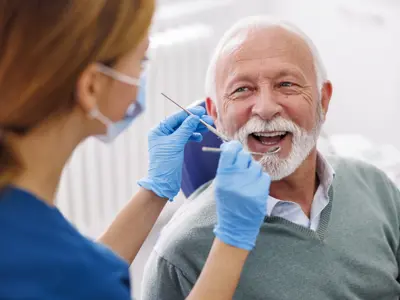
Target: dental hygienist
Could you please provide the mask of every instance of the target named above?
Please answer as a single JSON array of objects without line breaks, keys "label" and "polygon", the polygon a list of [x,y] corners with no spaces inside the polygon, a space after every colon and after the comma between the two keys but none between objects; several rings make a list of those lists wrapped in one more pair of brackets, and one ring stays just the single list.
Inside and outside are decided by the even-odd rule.
[{"label": "dental hygienist", "polygon": [[[97,244],[83,237],[63,216],[55,206],[54,199],[64,165],[76,147],[89,136],[96,136],[106,142],[111,142],[145,109],[144,78],[140,76],[142,63],[148,44],[148,30],[154,10],[154,2],[147,0],[79,0],[59,1],[37,0],[0,1],[0,275],[0,299],[130,299],[129,267],[164,206],[176,196],[180,188],[184,146],[189,140],[200,141],[205,128],[199,122],[200,117],[211,123],[203,108],[196,107],[191,110],[196,116],[187,116],[183,111],[169,117],[149,133],[149,167],[147,176],[139,181],[139,190]],[[242,148],[239,143],[224,144],[215,182],[218,220],[214,231],[216,238],[201,276],[188,299],[232,299],[247,254],[254,246],[266,209],[270,179]]]}]

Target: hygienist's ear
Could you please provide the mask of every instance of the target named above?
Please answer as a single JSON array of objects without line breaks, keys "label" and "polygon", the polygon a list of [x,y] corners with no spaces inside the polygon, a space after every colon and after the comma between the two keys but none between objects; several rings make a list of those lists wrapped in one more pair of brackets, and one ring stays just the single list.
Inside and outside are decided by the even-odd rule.
[{"label": "hygienist's ear", "polygon": [[100,73],[97,68],[97,64],[91,64],[80,75],[76,84],[75,96],[75,100],[86,113],[90,112],[94,108],[99,105],[102,95],[106,95],[104,89],[108,86],[106,82],[107,78]]},{"label": "hygienist's ear", "polygon": [[327,111],[328,113],[329,106],[333,91],[333,89],[332,85],[330,81],[328,81],[324,83],[322,88],[321,91],[321,104],[324,115],[324,120],[326,119]]}]

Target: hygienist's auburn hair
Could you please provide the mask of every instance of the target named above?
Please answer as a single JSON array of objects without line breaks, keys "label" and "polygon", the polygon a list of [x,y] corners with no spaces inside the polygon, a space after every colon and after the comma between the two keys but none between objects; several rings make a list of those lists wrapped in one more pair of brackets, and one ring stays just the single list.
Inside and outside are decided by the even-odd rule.
[{"label": "hygienist's auburn hair", "polygon": [[[67,112],[75,106],[74,94],[76,83],[80,75],[92,62],[114,62],[137,46],[148,31],[154,11],[155,0],[0,0],[0,131],[11,132],[23,135],[51,116]],[[0,188],[6,186],[23,168],[3,133],[0,138]]]}]

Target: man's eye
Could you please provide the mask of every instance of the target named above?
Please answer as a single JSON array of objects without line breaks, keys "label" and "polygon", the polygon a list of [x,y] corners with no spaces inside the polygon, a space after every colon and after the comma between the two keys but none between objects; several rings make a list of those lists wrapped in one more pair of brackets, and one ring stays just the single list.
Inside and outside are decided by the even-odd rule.
[{"label": "man's eye", "polygon": [[233,92],[235,93],[238,93],[245,92],[249,90],[247,87],[241,87],[237,89]]},{"label": "man's eye", "polygon": [[282,82],[278,85],[281,87],[291,87],[295,86],[295,84],[291,82]]}]

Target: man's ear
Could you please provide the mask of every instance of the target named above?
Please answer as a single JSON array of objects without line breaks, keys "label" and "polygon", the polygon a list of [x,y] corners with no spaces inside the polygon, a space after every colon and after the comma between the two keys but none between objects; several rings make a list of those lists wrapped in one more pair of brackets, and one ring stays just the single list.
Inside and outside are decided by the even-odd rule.
[{"label": "man's ear", "polygon": [[321,104],[324,115],[324,119],[326,119],[327,111],[328,113],[329,106],[333,91],[332,83],[330,81],[326,81],[323,86],[321,90]]},{"label": "man's ear", "polygon": [[214,102],[211,98],[207,97],[206,100],[206,106],[207,114],[210,116],[214,119],[214,123],[218,118],[218,116],[216,104]]}]

